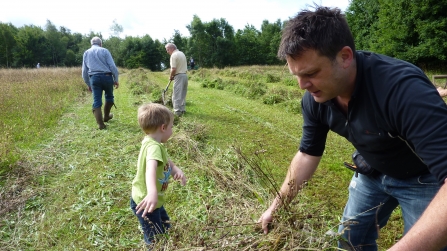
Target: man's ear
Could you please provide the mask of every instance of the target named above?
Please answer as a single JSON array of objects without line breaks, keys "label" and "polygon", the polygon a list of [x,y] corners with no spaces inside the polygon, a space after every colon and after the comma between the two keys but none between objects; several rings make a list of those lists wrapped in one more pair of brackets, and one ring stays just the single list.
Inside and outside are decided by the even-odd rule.
[{"label": "man's ear", "polygon": [[166,124],[162,124],[160,127],[161,132],[162,131],[166,130]]},{"label": "man's ear", "polygon": [[339,58],[340,58],[340,62],[345,69],[349,67],[353,61],[354,59],[354,54],[352,50],[349,46],[346,46],[342,48],[338,54]]}]

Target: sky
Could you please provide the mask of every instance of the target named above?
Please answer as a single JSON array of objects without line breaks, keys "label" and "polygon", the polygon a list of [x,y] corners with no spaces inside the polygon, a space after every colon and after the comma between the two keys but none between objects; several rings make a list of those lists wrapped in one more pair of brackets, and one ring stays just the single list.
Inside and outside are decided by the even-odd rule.
[{"label": "sky", "polygon": [[123,27],[123,31],[119,36],[123,38],[126,36],[141,37],[148,34],[153,40],[157,39],[161,41],[170,39],[177,29],[182,36],[190,37],[189,30],[185,27],[190,24],[194,15],[198,16],[203,23],[217,19],[224,18],[235,30],[242,29],[247,25],[252,25],[259,30],[263,21],[267,20],[271,23],[279,20],[284,21],[294,16],[300,11],[316,4],[331,7],[338,7],[344,12],[349,4],[350,0],[213,0],[157,0],[127,0],[123,1],[91,0],[62,1],[49,0],[11,0],[3,2],[0,11],[0,22],[13,24],[17,28],[27,25],[40,26],[43,30],[48,20],[58,28],[62,26],[68,29],[73,33],[89,34],[91,31],[102,34],[105,39],[111,35],[111,27],[115,22]]}]

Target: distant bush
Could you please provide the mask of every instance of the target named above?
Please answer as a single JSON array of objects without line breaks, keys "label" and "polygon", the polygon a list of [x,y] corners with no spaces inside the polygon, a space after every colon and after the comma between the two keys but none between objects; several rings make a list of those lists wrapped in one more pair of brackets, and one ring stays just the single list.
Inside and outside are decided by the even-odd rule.
[{"label": "distant bush", "polygon": [[284,109],[288,112],[295,114],[301,114],[302,111],[301,106],[301,99],[296,99],[292,100],[288,100],[280,104],[280,106],[284,107]]},{"label": "distant bush", "polygon": [[254,82],[250,84],[249,85],[244,96],[249,97],[247,98],[254,99],[263,96],[267,91],[268,88],[267,87],[264,83]]},{"label": "distant bush", "polygon": [[281,81],[287,86],[297,86],[298,84],[297,79],[291,78],[286,78]]},{"label": "distant bush", "polygon": [[274,74],[267,73],[265,76],[265,81],[268,83],[273,83],[280,82],[280,77],[278,76],[272,75]]},{"label": "distant bush", "polygon": [[268,95],[264,96],[263,101],[264,104],[272,105],[275,104],[280,103],[284,101],[284,97],[276,94],[271,94],[273,95]]},{"label": "distant bush", "polygon": [[223,80],[220,78],[216,78],[212,80],[206,79],[201,82],[201,87],[206,88],[214,88],[218,89],[223,90],[224,88]]}]

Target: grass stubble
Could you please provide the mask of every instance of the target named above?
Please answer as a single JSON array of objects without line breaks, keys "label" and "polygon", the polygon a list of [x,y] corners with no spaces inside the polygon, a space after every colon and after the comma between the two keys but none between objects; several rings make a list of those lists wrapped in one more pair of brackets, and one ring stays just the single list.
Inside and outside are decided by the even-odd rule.
[{"label": "grass stubble", "polygon": [[[256,222],[273,198],[281,183],[288,163],[296,150],[299,126],[295,124],[285,128],[281,121],[299,119],[299,112],[290,99],[299,97],[283,73],[283,67],[257,67],[255,72],[252,68],[210,69],[191,73],[188,101],[189,111],[184,117],[177,119],[174,134],[167,144],[170,156],[188,175],[188,184],[184,188],[173,181],[168,190],[166,207],[171,217],[173,227],[167,235],[160,236],[154,247],[155,250],[336,250],[337,236],[326,234],[336,232],[347,193],[347,186],[351,173],[339,166],[349,156],[353,148],[337,135],[330,134],[322,166],[293,201],[285,206],[289,210],[279,210],[268,235],[264,235]],[[167,73],[153,73],[143,69],[129,70],[120,69],[122,75],[120,88],[115,91],[118,109],[113,111],[115,116],[106,130],[97,130],[91,111],[91,101],[80,75],[80,69],[58,69],[45,72],[33,70],[1,70],[0,85],[8,85],[8,96],[1,96],[3,110],[16,109],[10,99],[25,100],[20,94],[26,91],[23,87],[18,91],[14,87],[29,85],[30,93],[44,91],[33,102],[15,111],[15,117],[2,118],[9,112],[1,114],[6,141],[2,141],[2,163],[9,168],[2,176],[0,218],[0,249],[7,250],[144,250],[141,233],[136,219],[129,208],[130,185],[133,178],[142,134],[136,122],[136,108],[144,102],[160,102],[161,90],[166,85]],[[400,237],[400,216],[398,212],[393,216],[380,244],[384,249]],[[281,92],[284,96],[279,103],[264,102],[266,96],[272,94],[273,87],[291,91]],[[212,88],[203,85],[215,80],[217,75],[225,83],[224,88]],[[11,76],[27,75],[32,76],[15,82]],[[46,124],[26,122],[33,119],[51,122]],[[268,80],[262,80],[263,72],[267,72]],[[262,86],[261,94],[252,94],[260,90],[257,86]],[[15,130],[31,130],[25,134]],[[15,134],[31,136],[26,139]],[[263,85],[252,85],[253,81]],[[52,107],[58,111],[53,115]]]}]

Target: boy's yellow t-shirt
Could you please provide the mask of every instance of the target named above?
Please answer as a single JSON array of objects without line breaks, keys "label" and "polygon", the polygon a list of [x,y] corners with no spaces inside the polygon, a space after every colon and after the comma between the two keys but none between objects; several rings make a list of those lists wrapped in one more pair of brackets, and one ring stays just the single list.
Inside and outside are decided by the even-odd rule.
[{"label": "boy's yellow t-shirt", "polygon": [[138,159],[137,166],[137,172],[135,177],[132,183],[132,198],[135,202],[137,204],[141,202],[147,194],[146,179],[146,161],[149,159],[153,159],[158,161],[158,164],[156,174],[156,185],[158,193],[158,200],[156,208],[163,206],[165,200],[164,196],[164,192],[167,188],[170,175],[171,171],[171,167],[169,165],[167,152],[165,146],[161,143],[154,140],[151,137],[147,136],[143,139]]}]

